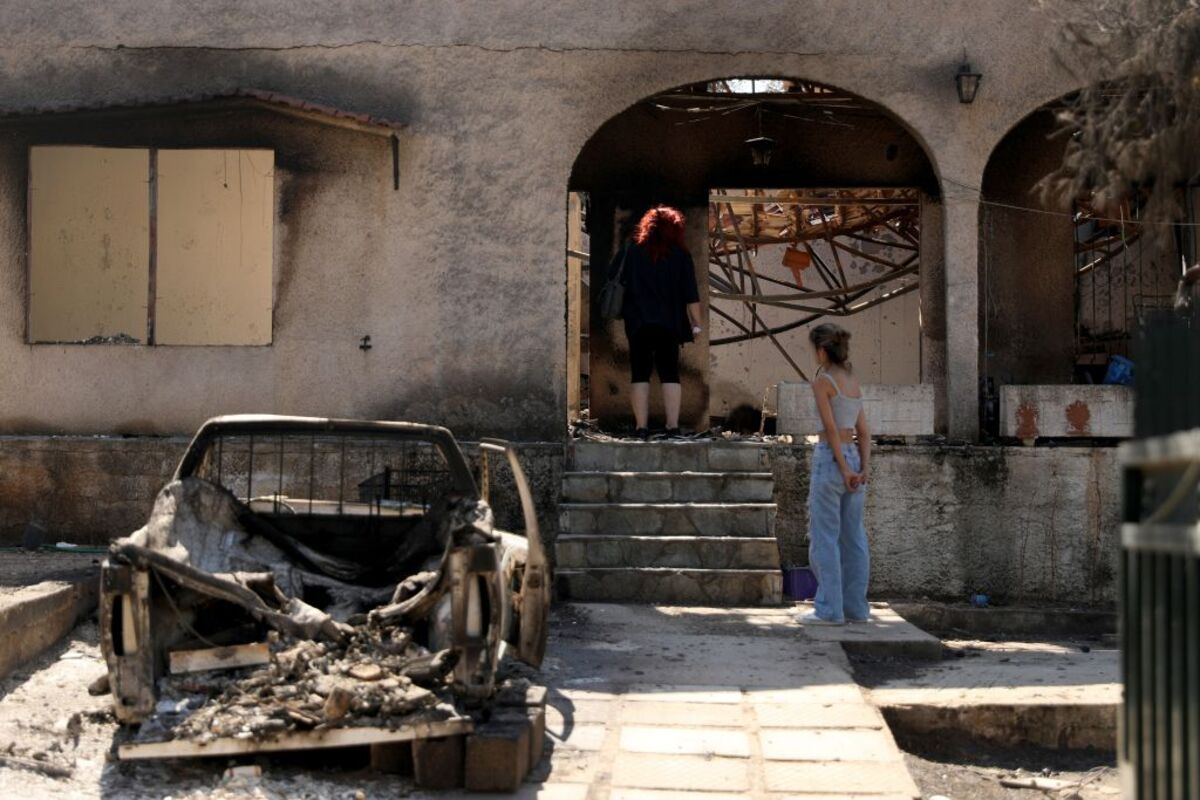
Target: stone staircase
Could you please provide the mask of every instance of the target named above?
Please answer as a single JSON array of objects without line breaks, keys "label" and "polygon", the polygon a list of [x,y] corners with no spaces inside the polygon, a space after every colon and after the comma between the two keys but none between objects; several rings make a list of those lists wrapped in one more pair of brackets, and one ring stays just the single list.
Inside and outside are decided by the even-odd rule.
[{"label": "stone staircase", "polygon": [[568,446],[568,471],[563,475],[559,534],[556,545],[556,574],[560,597],[578,601],[693,604],[735,606],[780,604],[782,597],[782,577],[774,529],[776,509],[766,446],[753,443],[705,442],[611,442],[575,441]]}]

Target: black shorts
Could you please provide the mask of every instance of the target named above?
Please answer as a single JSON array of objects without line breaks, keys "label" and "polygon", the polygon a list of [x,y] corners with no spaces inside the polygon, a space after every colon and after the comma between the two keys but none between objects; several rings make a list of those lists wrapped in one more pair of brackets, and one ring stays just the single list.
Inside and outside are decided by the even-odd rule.
[{"label": "black shorts", "polygon": [[631,378],[633,383],[649,382],[652,371],[656,370],[661,383],[680,383],[679,364],[680,346],[675,336],[669,331],[658,326],[646,325],[637,330],[630,339]]}]

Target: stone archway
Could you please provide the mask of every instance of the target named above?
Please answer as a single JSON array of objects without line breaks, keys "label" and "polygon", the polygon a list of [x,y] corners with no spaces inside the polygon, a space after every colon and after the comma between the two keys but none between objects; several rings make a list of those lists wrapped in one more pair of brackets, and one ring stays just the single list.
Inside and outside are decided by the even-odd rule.
[{"label": "stone archway", "polygon": [[[922,229],[920,247],[929,255],[921,265],[920,311],[913,311],[915,371],[912,382],[943,384],[945,340],[941,218],[936,177],[931,158],[900,120],[881,106],[835,88],[806,81],[758,78],[721,80],[683,86],[648,97],[607,120],[585,144],[575,162],[570,181],[568,251],[577,253],[573,265],[569,255],[568,349],[583,369],[569,363],[568,394],[605,427],[619,428],[626,424],[627,356],[621,329],[600,320],[594,303],[623,224],[654,203],[667,203],[681,208],[689,220],[689,239],[703,296],[708,280],[709,193],[714,189],[912,189],[921,206]],[[684,350],[684,426],[707,429],[713,386],[707,332],[702,341]],[[755,164],[747,140],[761,135],[773,141],[770,164]],[[779,371],[777,379],[798,379],[792,371]],[[586,209],[587,235],[580,230]],[[587,268],[579,251],[586,244]]]}]

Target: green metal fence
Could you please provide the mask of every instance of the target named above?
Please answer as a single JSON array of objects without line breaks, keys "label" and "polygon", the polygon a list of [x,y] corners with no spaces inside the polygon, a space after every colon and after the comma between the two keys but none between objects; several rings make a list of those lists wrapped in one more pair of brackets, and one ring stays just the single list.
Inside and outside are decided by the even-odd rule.
[{"label": "green metal fence", "polygon": [[1152,322],[1143,329],[1137,359],[1137,426],[1140,439],[1122,446],[1124,513],[1120,577],[1121,587],[1122,667],[1125,693],[1119,741],[1124,796],[1141,800],[1197,800],[1200,796],[1200,493],[1200,315],[1188,319],[1177,315]]}]

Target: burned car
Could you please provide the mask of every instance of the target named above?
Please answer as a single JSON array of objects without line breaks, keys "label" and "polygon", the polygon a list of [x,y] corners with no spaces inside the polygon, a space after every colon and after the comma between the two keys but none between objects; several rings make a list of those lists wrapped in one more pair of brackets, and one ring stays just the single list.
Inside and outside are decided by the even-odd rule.
[{"label": "burned car", "polygon": [[[479,486],[454,436],[444,428],[401,422],[339,420],[255,415],[215,417],[199,429],[143,528],[113,543],[101,573],[100,635],[117,717],[123,723],[141,723],[142,740],[211,743],[224,739],[265,742],[278,737],[356,726],[414,738],[470,728],[439,723],[460,721],[495,691],[498,670],[507,653],[536,668],[544,655],[549,595],[547,564],[526,480],[512,447],[498,440],[481,441]],[[523,535],[497,529],[487,500],[489,475],[510,468],[524,520]]]}]

